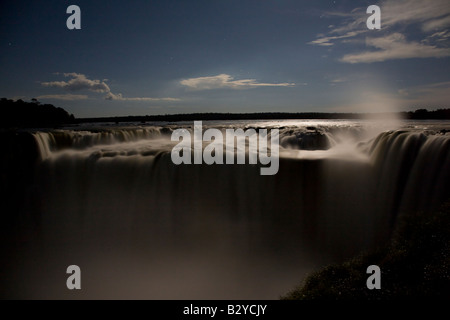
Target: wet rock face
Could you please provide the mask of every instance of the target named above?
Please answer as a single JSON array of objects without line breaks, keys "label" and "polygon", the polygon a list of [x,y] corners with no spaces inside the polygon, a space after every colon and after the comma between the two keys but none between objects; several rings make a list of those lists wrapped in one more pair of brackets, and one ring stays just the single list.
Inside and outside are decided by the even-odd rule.
[{"label": "wet rock face", "polygon": [[280,145],[286,148],[291,148],[303,150],[326,150],[330,148],[330,142],[328,138],[325,134],[318,131],[306,131],[304,132],[294,132],[290,135],[287,135],[281,138]]}]

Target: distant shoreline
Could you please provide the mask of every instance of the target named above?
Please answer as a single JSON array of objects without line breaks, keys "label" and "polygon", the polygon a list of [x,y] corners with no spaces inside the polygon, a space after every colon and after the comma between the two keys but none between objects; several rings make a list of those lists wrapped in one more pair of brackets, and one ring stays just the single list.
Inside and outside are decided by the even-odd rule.
[{"label": "distant shoreline", "polygon": [[135,116],[93,117],[95,118],[77,118],[75,123],[106,122],[159,122],[171,122],[203,120],[265,120],[314,119],[334,119],[339,120],[352,119],[390,119],[394,118],[418,120],[450,120],[450,109],[441,109],[434,111],[428,111],[424,109],[420,109],[415,111],[405,112],[377,113],[329,113],[313,112],[293,113],[275,112],[253,113],[200,113],[178,114]]},{"label": "distant shoreline", "polygon": [[175,114],[135,116],[121,116],[103,117],[77,118],[62,108],[49,104],[42,104],[36,99],[32,99],[31,102],[26,102],[20,99],[16,101],[5,98],[0,98],[0,128],[4,129],[21,128],[54,127],[97,122],[111,122],[115,123],[126,122],[168,122],[212,120],[226,121],[241,120],[286,120],[293,119],[297,120],[302,119],[346,119],[350,120],[361,119],[381,119],[446,120],[450,120],[450,108],[431,111],[424,109],[418,109],[414,111],[404,112],[374,113],[338,113],[316,112],[300,112],[296,113],[288,112],[233,113],[197,113]]}]

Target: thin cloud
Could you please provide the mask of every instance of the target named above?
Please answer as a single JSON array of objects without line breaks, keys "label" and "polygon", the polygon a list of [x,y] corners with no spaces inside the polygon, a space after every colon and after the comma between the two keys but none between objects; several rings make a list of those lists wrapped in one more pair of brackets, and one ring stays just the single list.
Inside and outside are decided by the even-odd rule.
[{"label": "thin cloud", "polygon": [[[84,74],[74,73],[61,73],[65,77],[71,77],[71,79],[67,81],[40,82],[42,86],[48,87],[59,88],[69,91],[78,91],[85,90],[97,93],[107,93],[104,97],[105,100],[134,101],[145,101],[149,102],[154,101],[180,101],[176,98],[163,98],[141,97],[125,97],[120,93],[112,93],[110,87],[106,83],[107,79],[99,80],[92,80],[87,78]],[[42,96],[50,99],[73,100],[79,100],[89,98],[85,95],[79,95],[67,94],[65,95],[50,95]],[[55,73],[56,75],[60,75],[60,73]]]},{"label": "thin cloud", "polygon": [[[339,25],[334,25],[326,35],[318,35],[316,39],[307,43],[312,45],[327,46],[332,46],[338,43],[349,46],[353,43],[358,43],[365,38],[366,46],[370,48],[366,51],[346,54],[338,60],[347,63],[369,63],[396,59],[419,58],[438,58],[450,56],[448,45],[449,34],[447,29],[450,25],[450,7],[447,0],[436,0],[427,2],[422,0],[386,0],[379,3],[381,10],[381,30],[375,31],[366,29],[366,21],[369,16],[365,11],[366,8],[356,8],[349,13],[329,12],[324,15],[329,16],[340,17],[344,21]],[[408,34],[406,30],[412,25],[416,26],[423,32],[413,36],[421,35],[423,39],[408,40]]]},{"label": "thin cloud", "polygon": [[346,82],[348,80],[345,78],[334,78],[336,79],[332,79],[330,82],[333,84]]},{"label": "thin cloud", "polygon": [[259,82],[255,79],[248,79],[236,80],[231,76],[227,74],[220,74],[215,76],[203,77],[191,78],[180,81],[181,84],[193,90],[202,90],[221,89],[225,88],[232,89],[247,89],[261,87],[290,87],[295,86],[295,83],[263,83]]},{"label": "thin cloud", "polygon": [[378,62],[396,59],[415,58],[446,57],[450,56],[450,48],[439,48],[435,46],[416,42],[407,42],[404,36],[399,33],[395,33],[386,37],[369,39],[371,38],[366,39],[367,46],[381,49],[377,51],[368,51],[352,54],[345,54],[339,61],[355,64],[356,63],[365,63]]},{"label": "thin cloud", "polygon": [[123,97],[122,93],[115,94],[111,92],[109,92],[104,98],[107,100],[129,101],[180,101],[180,99],[174,98],[160,98],[140,97]]},{"label": "thin cloud", "polygon": [[[398,26],[403,26],[418,23],[423,31],[426,32],[445,28],[450,26],[450,7],[447,0],[435,0],[431,1],[415,0],[385,0],[378,4],[381,10],[381,19],[382,29]],[[353,30],[358,30],[366,27],[366,21],[369,16],[366,12],[366,7],[354,8],[350,13],[334,12],[327,12],[324,16],[332,16],[346,18],[340,26],[333,26],[332,30],[330,30],[330,34],[343,34]]]},{"label": "thin cloud", "polygon": [[335,44],[330,41],[334,40],[347,38],[354,37],[359,34],[363,32],[362,31],[356,32],[357,31],[352,31],[345,34],[346,35],[338,36],[329,36],[325,37],[325,36],[319,38],[313,41],[307,43],[310,44],[324,46],[331,46]]},{"label": "thin cloud", "polygon": [[448,30],[444,30],[444,31],[437,32],[429,36],[424,40],[423,41],[427,43],[434,41],[442,42],[443,41],[448,41],[450,37],[450,33]]},{"label": "thin cloud", "polygon": [[380,3],[381,11],[382,23],[388,26],[392,26],[398,24],[404,24],[419,23],[421,26],[423,31],[429,31],[444,28],[450,25],[450,8],[448,0],[435,0],[431,1],[415,0],[387,0]]},{"label": "thin cloud", "polygon": [[56,94],[54,95],[42,95],[35,98],[40,99],[46,99],[65,100],[69,101],[80,100],[84,100],[88,99],[88,96],[86,95],[68,94]]},{"label": "thin cloud", "polygon": [[73,91],[88,90],[93,92],[97,92],[101,93],[110,92],[110,88],[104,81],[87,79],[87,78],[84,74],[72,73],[63,73],[64,77],[72,77],[72,79],[65,81],[41,82],[42,85],[46,87],[52,87],[61,88],[69,91]]},{"label": "thin cloud", "polygon": [[431,31],[441,29],[450,26],[450,15],[447,16],[440,19],[432,20],[425,23],[424,23],[422,27],[424,31]]}]

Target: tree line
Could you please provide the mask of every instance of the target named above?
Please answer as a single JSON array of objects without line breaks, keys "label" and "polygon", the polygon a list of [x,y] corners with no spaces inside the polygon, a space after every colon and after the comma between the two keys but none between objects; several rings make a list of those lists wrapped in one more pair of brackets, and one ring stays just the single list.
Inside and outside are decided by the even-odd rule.
[{"label": "tree line", "polygon": [[20,99],[15,101],[11,99],[3,98],[0,101],[0,128],[30,128],[53,127],[65,125],[92,122],[113,122],[117,123],[124,122],[170,122],[204,120],[263,120],[286,119],[356,119],[391,118],[395,116],[405,119],[421,120],[425,119],[450,120],[450,109],[439,109],[432,111],[425,109],[418,109],[414,111],[391,113],[336,113],[314,112],[291,113],[283,112],[243,113],[200,113],[133,116],[100,117],[92,118],[77,118],[60,107],[56,107],[51,104],[43,104],[35,99],[31,99],[31,102],[26,102]]},{"label": "tree line", "polygon": [[212,120],[256,120],[311,119],[380,119],[398,117],[404,119],[422,120],[423,119],[450,120],[450,109],[440,109],[433,111],[429,111],[425,109],[419,109],[415,111],[384,113],[336,113],[314,112],[293,113],[281,112],[247,113],[201,113],[179,114],[152,115],[140,116],[126,116],[106,117],[88,118],[78,119],[79,122],[114,122],[118,123],[123,122],[156,122],[160,121],[165,122]]},{"label": "tree line", "polygon": [[74,123],[75,123],[75,118],[73,114],[70,114],[62,108],[54,106],[50,104],[42,104],[36,99],[32,99],[31,102],[26,102],[20,99],[15,101],[7,98],[2,98],[0,101],[0,128],[26,128],[47,127],[51,127]]}]

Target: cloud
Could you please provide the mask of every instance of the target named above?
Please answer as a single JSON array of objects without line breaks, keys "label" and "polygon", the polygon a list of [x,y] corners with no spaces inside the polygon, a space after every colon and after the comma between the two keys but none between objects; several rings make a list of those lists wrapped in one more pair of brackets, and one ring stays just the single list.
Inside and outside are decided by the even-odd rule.
[{"label": "cloud", "polygon": [[450,25],[450,8],[448,0],[435,0],[431,1],[415,0],[387,0],[380,3],[382,19],[382,23],[387,26],[392,26],[398,24],[406,24],[419,23],[423,31],[430,31],[436,29],[440,29]]},{"label": "cloud", "polygon": [[[415,0],[385,0],[377,4],[381,10],[381,22],[382,28],[390,28],[396,26],[403,26],[413,24],[419,24],[421,28],[424,32],[445,28],[450,26],[450,7],[447,0],[435,0],[431,1]],[[341,17],[345,19],[341,25],[332,27],[331,34],[336,33],[341,34],[349,32],[351,30],[358,30],[362,27],[368,31],[366,28],[366,21],[369,16],[366,12],[366,7],[354,8],[350,13],[340,12],[328,12],[323,15],[328,16]]]},{"label": "cloud", "polygon": [[296,85],[293,83],[262,83],[258,82],[254,79],[233,80],[234,78],[227,74],[220,74],[215,76],[203,77],[191,78],[180,81],[181,84],[191,89],[196,90],[206,90],[227,88],[232,89],[247,89],[259,87],[291,87]]},{"label": "cloud", "polygon": [[[140,97],[125,97],[120,93],[114,94],[106,83],[107,79],[99,80],[92,80],[87,78],[84,74],[74,73],[61,73],[65,77],[71,77],[71,80],[65,81],[41,82],[41,86],[59,88],[69,91],[77,91],[86,90],[97,93],[107,93],[104,97],[105,100],[134,101],[178,101],[181,99],[173,98],[162,98]],[[41,96],[41,98],[68,100],[79,100],[89,98],[85,95],[79,95],[67,94],[65,95],[51,95]],[[60,75],[60,73],[56,73],[56,75]]]},{"label": "cloud", "polygon": [[443,47],[449,47],[450,41],[449,43],[450,33],[448,29],[445,30],[436,32],[428,36],[428,37],[421,41],[422,43],[427,44],[432,44],[439,45]]},{"label": "cloud", "polygon": [[68,94],[57,94],[55,95],[42,95],[35,98],[40,99],[47,99],[66,100],[70,101],[77,100],[83,100],[88,99],[88,96],[86,95]]},{"label": "cloud", "polygon": [[[450,56],[448,45],[449,34],[447,29],[450,25],[450,7],[447,0],[424,1],[420,0],[386,0],[379,3],[381,10],[381,30],[367,30],[366,21],[369,16],[363,8],[355,8],[350,13],[334,12],[329,12],[323,15],[337,17],[342,19],[342,23],[333,25],[326,35],[321,34],[307,44],[323,46],[332,46],[338,43],[347,46],[353,43],[365,43],[371,50],[347,54],[340,58],[340,62],[351,63],[365,63],[378,62],[395,59],[420,58],[437,58]],[[408,30],[420,30],[420,33],[408,34]],[[415,41],[407,40],[414,37]]]},{"label": "cloud", "polygon": [[429,31],[438,30],[442,28],[447,27],[450,25],[450,15],[439,19],[437,19],[429,21],[425,23],[424,23],[422,27],[424,31]]},{"label": "cloud", "polygon": [[353,63],[365,63],[378,62],[395,59],[416,58],[427,58],[432,57],[436,58],[441,57],[446,57],[450,56],[450,48],[439,48],[435,46],[416,42],[407,42],[403,34],[398,33],[394,33],[388,36],[377,38],[370,38],[366,39],[366,45],[368,46],[377,48],[382,50],[372,51],[368,51],[352,54],[345,54],[339,61],[355,64]]},{"label": "cloud", "polygon": [[330,46],[334,45],[331,41],[333,40],[346,38],[353,37],[361,33],[362,33],[362,31],[356,32],[357,31],[352,31],[340,36],[329,36],[325,37],[325,36],[320,37],[313,41],[307,43],[310,44],[311,44],[323,46]]},{"label": "cloud", "polygon": [[106,92],[110,92],[110,88],[104,81],[87,79],[86,75],[75,73],[63,73],[64,77],[73,77],[68,81],[41,82],[42,86],[51,87],[62,88],[69,91],[73,91],[88,90],[94,92],[98,92],[102,93]]},{"label": "cloud", "polygon": [[331,80],[332,83],[339,83],[344,82],[347,80],[343,78],[338,78],[336,79]]},{"label": "cloud", "polygon": [[129,98],[125,97],[120,93],[116,94],[109,92],[104,98],[104,99],[109,100],[129,101],[180,101],[180,99],[174,98],[160,98],[140,97],[133,97]]}]

